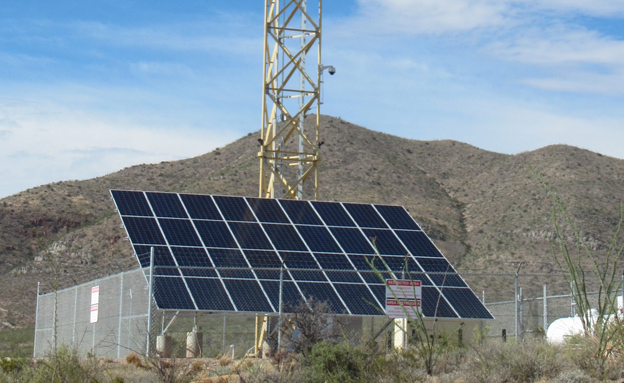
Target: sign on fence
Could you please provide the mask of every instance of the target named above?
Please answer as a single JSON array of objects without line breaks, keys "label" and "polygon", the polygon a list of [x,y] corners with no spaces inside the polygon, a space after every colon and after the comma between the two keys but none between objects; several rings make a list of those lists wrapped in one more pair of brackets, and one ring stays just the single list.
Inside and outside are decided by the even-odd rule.
[{"label": "sign on fence", "polygon": [[99,301],[99,286],[94,286],[91,290],[91,296],[90,317],[90,323],[95,323],[98,321]]},{"label": "sign on fence", "polygon": [[386,313],[390,318],[402,318],[406,317],[406,310],[408,314],[415,314],[414,310],[418,310],[419,313],[421,309],[422,289],[420,280],[398,280],[390,279],[386,281],[386,303],[385,307]]}]

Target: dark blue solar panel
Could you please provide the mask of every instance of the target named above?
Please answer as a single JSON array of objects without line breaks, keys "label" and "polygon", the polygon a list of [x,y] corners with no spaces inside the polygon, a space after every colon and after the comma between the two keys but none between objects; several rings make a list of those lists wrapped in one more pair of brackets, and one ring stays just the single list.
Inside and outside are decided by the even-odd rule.
[{"label": "dark blue solar panel", "polygon": [[206,247],[234,248],[238,248],[238,246],[228,227],[225,222],[217,221],[194,221],[196,227]]},{"label": "dark blue solar panel", "polygon": [[307,251],[307,248],[292,225],[287,226],[287,225],[265,224],[264,228],[276,249],[281,250],[303,251]]},{"label": "dark blue solar panel", "polygon": [[352,272],[355,270],[345,255],[337,253],[333,254],[329,253],[316,253],[314,254],[321,267],[321,268],[325,270],[329,280],[343,282],[354,282],[361,283],[361,280],[357,273]]},{"label": "dark blue solar panel", "polygon": [[397,230],[396,232],[398,236],[405,245],[412,255],[416,256],[439,257],[443,258],[443,256],[437,249],[426,235],[424,232],[410,231],[405,231]]},{"label": "dark blue solar panel", "polygon": [[181,310],[196,310],[195,306],[182,279],[183,278],[169,277],[154,277],[153,294],[156,303],[159,308],[164,309],[175,307]]},{"label": "dark blue solar panel", "polygon": [[457,318],[457,315],[453,311],[444,298],[440,296],[438,290],[432,287],[422,287],[422,303],[421,301],[422,312],[425,317],[434,318]]},{"label": "dark blue solar panel", "polygon": [[[282,265],[282,263],[275,251],[251,250],[244,250],[244,254],[254,270],[259,279],[272,279],[274,280],[279,279],[279,270]],[[283,278],[289,278],[288,274],[285,272]]]},{"label": "dark blue solar panel", "polygon": [[375,207],[392,229],[422,230],[416,223],[406,210],[401,206],[396,206],[378,205]]},{"label": "dark blue solar panel", "polygon": [[157,245],[166,245],[166,242],[154,218],[146,218],[124,217],[123,221],[131,241],[134,244]]},{"label": "dark blue solar panel", "polygon": [[372,205],[353,204],[349,204],[345,203],[344,206],[349,213],[355,221],[357,225],[363,228],[365,227],[370,228],[382,228],[386,229],[388,227],[384,221],[379,215]]},{"label": "dark blue solar panel", "polygon": [[337,203],[321,202],[312,202],[313,206],[327,226],[355,226],[355,224],[344,209],[341,204]]},{"label": "dark blue solar panel", "polygon": [[225,285],[234,303],[239,311],[260,312],[274,312],[278,309],[273,310],[260,286],[258,282],[254,280],[247,280],[225,279],[224,280]]},{"label": "dark blue solar panel", "polygon": [[340,300],[329,283],[307,282],[298,282],[298,285],[306,298],[313,297],[319,301],[324,301],[329,304],[331,312],[337,314],[343,314],[348,312]]},{"label": "dark blue solar panel", "polygon": [[[387,269],[388,268],[394,272],[413,273],[417,273],[422,272],[421,268],[419,267],[411,257],[401,256],[403,257],[382,257]],[[404,278],[398,278],[401,279],[406,279]]]},{"label": "dark blue solar panel", "polygon": [[359,229],[351,228],[336,228],[332,227],[330,230],[344,251],[349,254],[376,254],[371,244],[367,238],[366,239]]},{"label": "dark blue solar panel", "polygon": [[[279,252],[286,266],[289,268],[292,275],[295,280],[321,281],[325,281],[327,280],[321,271],[318,264],[310,253],[302,252]],[[296,270],[298,269],[305,269],[303,270]]]},{"label": "dark blue solar panel", "polygon": [[492,315],[489,312],[470,289],[466,288],[442,288],[443,295],[447,297],[448,300],[462,318],[482,318],[493,319]]},{"label": "dark blue solar panel", "polygon": [[153,246],[138,245],[134,245],[133,247],[136,255],[142,268],[150,267],[150,250],[152,246],[154,249],[155,256],[161,254],[170,254],[169,249],[165,246]]},{"label": "dark blue solar panel", "polygon": [[180,196],[191,218],[195,219],[199,219],[222,220],[221,216],[213,201],[209,196],[199,195],[193,195],[181,194]]},{"label": "dark blue solar panel", "polygon": [[289,223],[288,219],[284,213],[276,200],[272,199],[248,198],[248,201],[257,218],[260,222],[283,223]]},{"label": "dark blue solar panel", "polygon": [[348,255],[349,259],[360,273],[366,282],[371,283],[384,283],[385,279],[389,279],[393,277],[387,272],[385,270],[384,266],[379,257],[356,255]]},{"label": "dark blue solar panel", "polygon": [[442,258],[428,258],[416,257],[416,261],[421,265],[422,269],[426,272],[435,272],[450,273],[454,273],[455,271],[454,269],[446,259]]},{"label": "dark blue solar panel", "polygon": [[[303,294],[329,303],[334,312],[361,315],[381,315],[368,301],[385,302],[385,280],[391,278],[421,280],[423,287],[423,313],[429,317],[457,317],[452,304],[462,318],[491,318],[489,313],[403,207],[391,206],[195,195],[168,193],[111,191],[141,266],[149,268],[150,248],[155,250],[156,299],[161,309],[181,310],[274,312],[278,305],[280,267],[283,259],[284,312],[298,305]],[[440,288],[446,298],[440,299]],[[373,239],[380,254],[373,248]]]},{"label": "dark blue solar panel", "polygon": [[227,221],[256,221],[255,217],[254,217],[252,212],[249,208],[244,198],[236,197],[214,196],[214,200],[216,201],[217,205],[223,216]]},{"label": "dark blue solar panel", "polygon": [[457,287],[468,287],[459,275],[455,273],[441,273],[443,274],[430,273],[429,275],[435,284],[439,287],[450,287],[448,286]]},{"label": "dark blue solar panel", "polygon": [[329,252],[335,253],[342,251],[326,227],[308,226],[296,226],[297,230],[308,245],[312,251]]},{"label": "dark blue solar panel", "polygon": [[[294,283],[285,281],[282,285],[282,308],[283,312],[292,312],[294,308],[298,307],[301,303],[303,299],[299,291]],[[271,302],[276,309],[279,309],[279,293],[280,285],[279,281],[261,281],[261,284],[264,288]]]},{"label": "dark blue solar panel", "polygon": [[154,215],[158,217],[184,218],[188,217],[183,207],[177,194],[165,193],[158,193],[148,192],[146,194],[154,212]]},{"label": "dark blue solar panel", "polygon": [[246,249],[273,249],[271,243],[269,242],[260,225],[256,223],[248,223],[230,222],[229,225],[230,229],[236,238],[241,248]]},{"label": "dark blue solar panel", "polygon": [[395,255],[404,256],[408,254],[408,252],[402,244],[398,241],[393,232],[389,230],[375,229],[363,229],[364,233],[369,240],[375,245],[379,254],[384,255]]},{"label": "dark blue solar panel", "polygon": [[175,247],[171,247],[172,251],[176,261],[180,267],[181,272],[186,276],[193,276],[216,277],[217,275],[214,266],[210,260],[206,251],[204,248]]},{"label": "dark blue solar panel", "polygon": [[249,266],[245,260],[242,253],[238,250],[224,249],[209,249],[209,254],[212,261],[219,270],[222,277],[242,278],[249,279],[254,278],[253,273],[249,270]]},{"label": "dark blue solar panel", "polygon": [[152,212],[143,193],[144,192],[110,190],[120,215],[125,216],[153,216]]},{"label": "dark blue solar panel", "polygon": [[190,247],[202,246],[202,244],[196,233],[195,229],[189,220],[170,219],[158,219],[163,232],[169,243],[169,245],[189,246]]},{"label": "dark blue solar panel", "polygon": [[283,200],[278,200],[279,203],[287,213],[291,220],[295,224],[318,225],[324,225],[314,210],[307,201]]},{"label": "dark blue solar panel", "polygon": [[336,289],[345,302],[349,309],[353,315],[384,315],[384,311],[375,300],[373,296],[365,285],[359,284],[346,284],[338,283],[334,285]]},{"label": "dark blue solar panel", "polygon": [[186,282],[197,305],[200,310],[213,311],[233,311],[234,308],[220,280],[219,279],[201,278],[186,278]]}]

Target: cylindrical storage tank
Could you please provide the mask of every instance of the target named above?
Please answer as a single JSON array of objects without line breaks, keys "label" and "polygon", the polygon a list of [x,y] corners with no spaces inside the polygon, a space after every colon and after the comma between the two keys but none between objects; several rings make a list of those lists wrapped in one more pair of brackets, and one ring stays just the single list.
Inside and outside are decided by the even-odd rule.
[{"label": "cylindrical storage tank", "polygon": [[156,341],[156,351],[159,356],[163,358],[170,358],[172,350],[172,340],[171,336],[167,335],[158,335]]},{"label": "cylindrical storage tank", "polygon": [[195,330],[191,331],[192,332],[187,332],[186,347],[186,358],[198,358],[202,356],[201,350],[201,346],[203,341],[203,333]]}]

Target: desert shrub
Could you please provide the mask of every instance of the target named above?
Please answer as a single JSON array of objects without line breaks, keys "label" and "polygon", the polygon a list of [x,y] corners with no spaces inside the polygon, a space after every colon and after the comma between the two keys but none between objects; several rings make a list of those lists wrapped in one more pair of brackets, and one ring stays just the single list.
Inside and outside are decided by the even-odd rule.
[{"label": "desert shrub", "polygon": [[601,358],[596,357],[596,352],[600,349],[599,345],[600,341],[596,336],[584,336],[578,335],[569,338],[563,348],[563,353],[572,365],[581,370],[595,380],[609,379],[614,380],[619,378],[623,362],[621,357],[621,350],[616,351],[608,350],[609,355]]},{"label": "desert shrub", "polygon": [[380,383],[401,382],[423,382],[427,380],[427,375],[422,358],[418,353],[418,350],[414,348],[408,348],[403,350],[396,350],[387,355],[378,355],[374,357],[370,365],[370,376],[372,380]]},{"label": "desert shrub", "polygon": [[539,340],[528,340],[522,344],[491,342],[485,343],[477,349],[471,350],[471,355],[467,356],[463,373],[467,382],[489,382],[494,383],[501,382],[531,382],[546,378],[556,377],[565,365],[565,360],[561,355],[558,348]]},{"label": "desert shrub", "polygon": [[292,313],[287,315],[284,322],[282,331],[284,340],[290,343],[290,349],[295,352],[305,354],[309,353],[316,344],[320,342],[331,343],[337,343],[343,340],[342,325],[341,318],[332,313],[330,306],[327,302],[319,301],[313,298],[308,298],[307,302],[302,300],[297,306],[288,309]]},{"label": "desert shrub", "polygon": [[577,368],[568,369],[563,371],[557,376],[550,381],[550,383],[591,383],[595,380],[589,376],[586,372]]},{"label": "desert shrub", "polygon": [[77,349],[62,345],[46,359],[39,362],[15,377],[15,382],[51,383],[82,382],[95,382],[106,381],[106,375],[99,366],[98,361],[92,354],[85,358],[81,358]]},{"label": "desert shrub", "polygon": [[305,382],[312,383],[345,383],[367,381],[366,377],[369,359],[367,355],[361,350],[345,342],[337,344],[330,344],[326,342],[320,342],[313,346],[310,353],[306,356],[303,362],[303,370]]},{"label": "desert shrub", "polygon": [[10,358],[6,357],[4,358],[0,358],[0,371],[7,373],[13,373],[18,372],[24,368],[28,363],[24,359],[20,358]]}]

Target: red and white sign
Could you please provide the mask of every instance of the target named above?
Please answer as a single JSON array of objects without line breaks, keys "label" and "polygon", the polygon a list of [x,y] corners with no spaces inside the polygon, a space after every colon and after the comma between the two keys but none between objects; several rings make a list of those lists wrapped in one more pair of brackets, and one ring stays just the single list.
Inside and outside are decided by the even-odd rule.
[{"label": "red and white sign", "polygon": [[397,280],[391,279],[386,281],[386,314],[391,318],[404,318],[408,316],[416,314],[415,310],[421,311],[422,288],[421,281],[403,280]]},{"label": "red and white sign", "polygon": [[95,323],[98,321],[99,301],[99,286],[93,286],[91,292],[91,297],[90,318],[90,323]]}]

